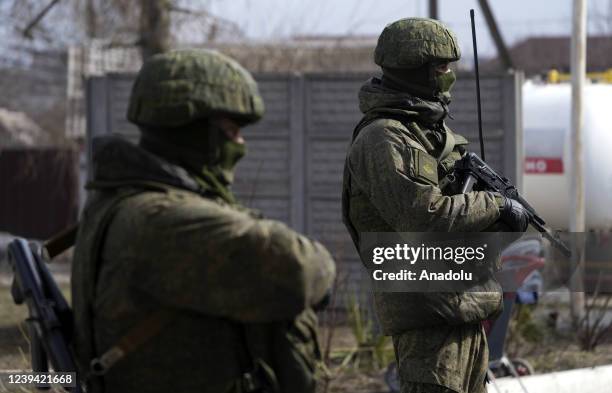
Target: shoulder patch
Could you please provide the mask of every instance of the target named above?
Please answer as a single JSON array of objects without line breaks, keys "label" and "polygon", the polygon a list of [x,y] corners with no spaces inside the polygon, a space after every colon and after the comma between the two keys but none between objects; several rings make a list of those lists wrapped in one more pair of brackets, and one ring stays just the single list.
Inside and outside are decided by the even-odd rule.
[{"label": "shoulder patch", "polygon": [[438,175],[437,168],[438,164],[435,158],[428,154],[420,150],[413,149],[414,165],[414,174],[416,179],[423,181],[430,184],[437,185],[438,183]]}]

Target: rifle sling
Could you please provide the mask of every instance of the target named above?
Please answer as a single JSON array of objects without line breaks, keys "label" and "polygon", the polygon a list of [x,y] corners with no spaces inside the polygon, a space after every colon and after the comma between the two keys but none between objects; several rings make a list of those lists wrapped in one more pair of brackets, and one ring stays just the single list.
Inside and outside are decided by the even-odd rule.
[{"label": "rifle sling", "polygon": [[[112,346],[101,355],[93,358],[90,362],[89,374],[86,378],[88,379],[92,375],[100,377],[105,374],[112,366],[155,336],[171,321],[173,316],[176,312],[165,308],[162,308],[150,314],[134,326]],[[106,212],[100,225],[97,229],[97,235],[93,247],[96,256],[95,271],[93,282],[97,283],[97,273],[106,233],[114,216],[122,202],[148,189],[160,190],[166,190],[169,188],[152,187],[149,185],[142,187],[126,191],[116,197]],[[93,332],[93,326],[91,328]]]},{"label": "rifle sling", "polygon": [[[132,327],[107,350],[99,356],[92,359],[90,363],[89,374],[86,379],[96,375],[100,383],[100,378],[107,373],[109,369],[131,353],[138,349],[160,333],[181,313],[178,309],[161,308],[153,312]],[[237,381],[244,393],[268,391],[264,388],[272,389],[271,392],[279,392],[278,383],[271,369],[254,356],[247,333],[243,324],[238,324],[247,354],[246,362],[243,366],[244,371]],[[97,255],[101,255],[103,239],[99,237],[96,245]],[[121,201],[138,193],[138,192],[122,196],[114,204],[113,211]],[[99,230],[106,232],[111,220],[106,221]],[[184,269],[187,263],[183,262],[177,266]],[[166,190],[172,188],[167,186]]]},{"label": "rifle sling", "polygon": [[445,143],[440,155],[435,159],[439,162],[445,159],[453,150],[456,144],[456,141],[452,133],[447,131],[444,133],[445,137]]},{"label": "rifle sling", "polygon": [[75,243],[79,225],[78,222],[62,231],[43,243],[42,248],[46,254],[46,260],[50,261],[52,259],[57,256],[61,254],[68,249],[72,247]]},{"label": "rifle sling", "polygon": [[93,359],[90,365],[90,373],[100,376],[105,374],[109,369],[127,355],[135,350],[160,333],[172,320],[177,312],[167,309],[161,309],[152,313],[146,318],[141,321],[118,340],[116,344],[106,351],[100,356]]}]

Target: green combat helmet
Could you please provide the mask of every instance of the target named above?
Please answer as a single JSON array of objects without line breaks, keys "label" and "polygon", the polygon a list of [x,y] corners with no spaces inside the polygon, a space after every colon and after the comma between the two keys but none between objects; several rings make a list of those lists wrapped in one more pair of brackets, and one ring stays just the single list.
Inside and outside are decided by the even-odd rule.
[{"label": "green combat helmet", "polygon": [[461,55],[455,34],[443,24],[436,20],[424,18],[405,18],[394,22],[386,26],[379,38],[375,49],[374,58],[375,63],[383,68],[398,69],[411,69],[420,67],[428,63],[439,61],[446,61],[451,62],[459,60]]},{"label": "green combat helmet", "polygon": [[378,40],[374,55],[375,63],[381,67],[383,72],[383,84],[395,90],[403,91],[427,100],[434,100],[449,105],[451,98],[450,91],[455,82],[455,73],[450,69],[442,73],[437,70],[437,66],[456,61],[460,58],[460,52],[456,37],[453,32],[436,20],[423,18],[408,18],[401,19],[386,26]]},{"label": "green combat helmet", "polygon": [[228,116],[243,125],[258,121],[264,114],[264,105],[256,84],[250,73],[234,60],[216,51],[204,50],[178,50],[154,56],[144,63],[133,85],[127,115],[129,121],[141,127],[171,128],[183,126],[192,123],[196,120],[219,114]]}]

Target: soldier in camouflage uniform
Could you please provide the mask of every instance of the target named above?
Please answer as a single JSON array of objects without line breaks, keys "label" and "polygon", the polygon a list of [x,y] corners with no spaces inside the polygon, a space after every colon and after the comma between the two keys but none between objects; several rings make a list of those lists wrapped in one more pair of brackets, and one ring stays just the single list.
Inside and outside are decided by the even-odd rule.
[{"label": "soldier in camouflage uniform", "polygon": [[139,147],[115,136],[96,139],[93,148],[93,180],[87,185],[90,192],[77,237],[72,278],[72,296],[75,315],[75,346],[79,368],[91,392],[299,392],[310,393],[315,391],[315,369],[319,356],[314,309],[319,306],[331,287],[335,273],[334,260],[323,246],[297,233],[281,223],[267,219],[239,205],[230,191],[235,164],[246,152],[239,128],[258,121],[264,113],[263,103],[253,77],[236,62],[214,51],[178,51],[152,57],[143,65],[133,86],[127,118],[142,130]]},{"label": "soldier in camouflage uniform", "polygon": [[[456,77],[448,65],[461,57],[455,35],[441,23],[432,19],[410,18],[397,21],[387,26],[380,36],[374,53],[375,61],[382,69],[382,78],[372,78],[359,91],[359,105],[364,117],[355,129],[345,164],[343,191],[343,220],[359,250],[361,232],[449,232],[507,230],[522,232],[527,228],[527,215],[519,203],[488,192],[476,191],[462,194],[447,175],[453,170],[454,163],[465,154],[468,141],[460,135],[453,133],[444,123],[450,101],[450,91]],[[479,393],[486,390],[484,384],[488,361],[487,341],[480,322],[500,313],[502,305],[501,287],[494,279],[488,279],[466,293],[374,293],[377,312],[384,333],[392,336],[395,350],[402,393],[435,392]]]}]

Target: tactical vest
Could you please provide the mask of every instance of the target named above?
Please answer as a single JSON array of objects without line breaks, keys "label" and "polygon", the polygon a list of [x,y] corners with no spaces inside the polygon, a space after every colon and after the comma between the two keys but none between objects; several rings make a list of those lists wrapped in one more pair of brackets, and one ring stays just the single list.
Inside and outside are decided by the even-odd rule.
[{"label": "tactical vest", "polygon": [[[470,142],[464,137],[454,133],[442,122],[445,137],[441,144],[441,149],[433,146],[419,126],[412,118],[396,115],[375,113],[365,115],[354,129],[349,148],[358,136],[361,130],[374,121],[381,119],[387,119],[399,121],[411,134],[414,139],[408,141],[414,153],[417,168],[430,168],[434,170],[422,170],[417,173],[418,179],[439,187],[444,195],[451,195],[457,193],[456,183],[452,175],[455,162],[460,159],[465,152],[465,146]],[[347,164],[345,162],[344,173],[344,187],[342,197],[342,214],[344,222],[356,247],[358,247],[358,235],[351,223],[349,217],[351,177]]]},{"label": "tactical vest", "polygon": [[[379,320],[383,333],[387,335],[397,335],[407,330],[444,325],[459,325],[469,323],[478,323],[494,316],[502,310],[501,287],[493,278],[478,284],[468,292],[417,292],[374,292],[374,299]],[[455,161],[461,158],[465,151],[464,145],[468,143],[466,139],[444,127],[446,137],[438,147],[426,148],[427,143],[431,144],[417,124],[411,118],[391,117],[386,114],[366,115],[354,129],[351,145],[364,127],[379,119],[399,120],[414,138],[408,142],[416,161],[415,165],[417,170],[415,175],[419,180],[440,188],[445,195],[457,194],[451,177]],[[343,220],[358,251],[360,249],[359,234],[350,219],[351,182],[351,176],[347,161],[344,171],[344,182],[342,198],[342,210]],[[393,228],[389,227],[382,230],[392,232]]]}]

